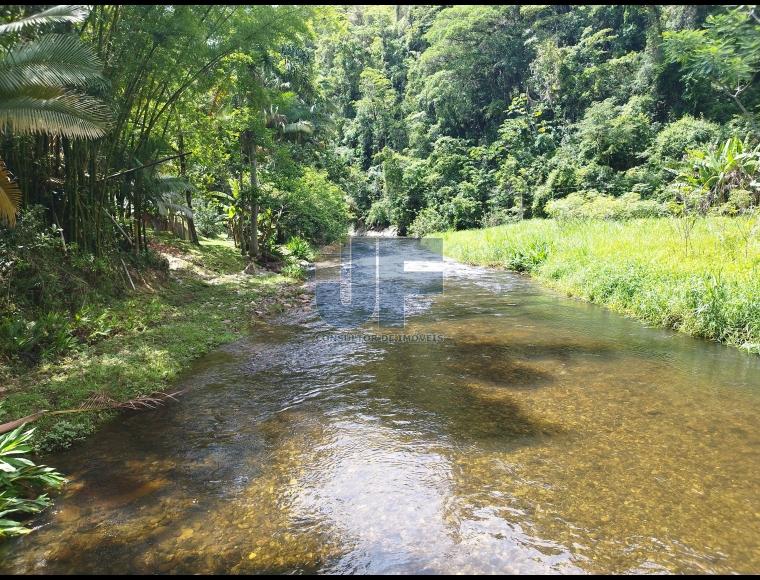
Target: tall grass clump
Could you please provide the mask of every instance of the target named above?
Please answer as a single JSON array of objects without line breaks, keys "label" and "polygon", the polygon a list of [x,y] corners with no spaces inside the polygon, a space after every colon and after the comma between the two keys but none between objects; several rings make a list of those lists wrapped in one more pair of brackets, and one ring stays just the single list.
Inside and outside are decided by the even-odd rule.
[{"label": "tall grass clump", "polygon": [[760,353],[760,243],[756,230],[757,214],[738,217],[710,217],[698,219],[690,234],[687,247],[675,218],[652,218],[621,221],[597,220],[530,220],[487,229],[442,233],[445,254],[464,263],[505,268],[528,273],[566,294],[601,304],[649,323],[672,328],[689,334],[738,346],[752,352]]}]

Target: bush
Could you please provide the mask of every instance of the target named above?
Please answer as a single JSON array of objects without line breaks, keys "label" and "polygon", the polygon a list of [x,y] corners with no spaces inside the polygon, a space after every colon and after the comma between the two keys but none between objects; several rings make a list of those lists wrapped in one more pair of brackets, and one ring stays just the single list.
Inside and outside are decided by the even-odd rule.
[{"label": "bush", "polygon": [[515,222],[520,220],[519,211],[519,207],[507,208],[495,208],[486,213],[483,218],[483,227],[493,227]]},{"label": "bush", "polygon": [[225,233],[226,229],[227,217],[221,214],[218,207],[215,203],[204,200],[198,200],[194,205],[193,209],[194,213],[194,221],[198,234],[205,237],[214,238],[218,237]]},{"label": "bush", "polygon": [[728,194],[728,198],[726,202],[717,209],[720,214],[734,216],[744,213],[751,209],[753,205],[754,197],[753,193],[745,189],[738,188],[733,190]]},{"label": "bush", "polygon": [[420,212],[412,223],[409,229],[410,235],[414,237],[422,237],[429,234],[449,230],[450,226],[446,219],[433,207],[427,207]]},{"label": "bush", "polygon": [[652,130],[652,122],[648,115],[649,99],[637,96],[632,98],[623,106],[616,106],[613,98],[595,103],[588,108],[582,121],[577,126],[580,149],[587,159],[619,170],[625,170],[641,163],[638,156],[648,148]]},{"label": "bush", "polygon": [[727,203],[733,191],[741,190],[749,192],[754,191],[750,196],[755,198],[755,203],[760,203],[760,145],[753,145],[749,135],[744,141],[734,135],[724,142],[708,148],[689,150],[683,162],[679,164],[671,187],[672,191],[691,191],[700,198],[698,204],[701,212],[712,206]]},{"label": "bush", "polygon": [[46,225],[43,208],[37,206],[24,211],[15,229],[0,228],[0,285],[7,289],[7,295],[19,309],[38,309],[43,311],[60,310],[74,311],[80,308],[85,297],[91,298],[93,291],[103,295],[116,295],[126,286],[122,278],[122,268],[115,251],[99,257],[83,251],[74,244],[64,245],[58,228]]},{"label": "bush", "polygon": [[[457,230],[477,227],[480,225],[481,209],[481,204],[471,196],[469,191],[465,190],[454,197],[441,208],[448,222]],[[461,184],[465,186],[471,184]]]},{"label": "bush", "polygon": [[89,342],[98,331],[88,329],[87,312],[93,305],[100,305],[122,295],[128,286],[122,262],[130,269],[168,271],[168,261],[152,250],[139,253],[119,253],[115,248],[103,255],[97,256],[81,250],[74,244],[65,245],[57,228],[45,225],[44,210],[34,206],[23,213],[15,228],[11,230],[0,228],[0,287],[4,288],[0,301],[0,360],[33,365],[42,361],[51,361],[75,348],[79,342]]},{"label": "bush", "polygon": [[314,258],[314,251],[308,241],[298,236],[294,236],[288,240],[284,246],[287,254],[298,260],[312,261]]},{"label": "bush", "polygon": [[642,200],[638,193],[629,193],[619,197],[606,196],[595,191],[575,192],[564,199],[550,201],[546,206],[546,210],[549,216],[558,219],[628,219],[663,216],[666,212],[665,207],[653,200]]},{"label": "bush", "polygon": [[306,270],[303,265],[293,262],[289,262],[284,265],[280,271],[280,274],[291,278],[298,279],[302,280],[306,278]]},{"label": "bush", "polygon": [[702,147],[717,142],[721,135],[721,128],[717,124],[701,119],[697,119],[689,115],[686,115],[680,119],[666,125],[656,136],[647,154],[651,162],[661,165],[670,161],[681,160],[688,150]]},{"label": "bush", "polygon": [[384,228],[389,226],[391,222],[390,218],[391,208],[389,200],[383,197],[379,200],[373,202],[367,214],[366,221],[367,226],[374,228]]},{"label": "bush", "polygon": [[281,235],[285,240],[297,235],[315,244],[326,244],[341,239],[347,232],[349,216],[349,209],[342,189],[329,180],[326,172],[307,167],[303,174],[288,191],[280,192],[280,201],[284,207],[283,213],[277,225]]},{"label": "bush", "polygon": [[541,240],[532,240],[523,245],[518,245],[510,249],[506,261],[506,265],[509,269],[520,272],[531,272],[538,266],[547,260],[552,247],[548,242]]}]

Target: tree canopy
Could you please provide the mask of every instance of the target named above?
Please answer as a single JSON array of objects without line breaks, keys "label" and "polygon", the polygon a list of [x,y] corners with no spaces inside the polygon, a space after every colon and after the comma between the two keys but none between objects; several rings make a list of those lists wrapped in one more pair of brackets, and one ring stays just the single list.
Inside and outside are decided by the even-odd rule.
[{"label": "tree canopy", "polygon": [[[482,226],[547,215],[547,204],[570,195],[650,200],[660,209],[682,197],[684,183],[702,192],[718,209],[729,202],[730,191],[715,191],[709,177],[697,182],[692,150],[719,151],[729,139],[738,140],[750,162],[741,165],[750,205],[759,203],[755,164],[760,107],[760,24],[755,6],[532,5],[474,6],[300,6],[120,5],[32,7],[10,5],[0,9],[0,120],[4,136],[0,148],[0,219],[12,225],[19,210],[40,205],[48,223],[83,251],[101,254],[116,250],[144,251],[148,245],[147,227],[178,219],[189,238],[228,232],[246,255],[261,259],[293,235],[309,235],[316,244],[334,240],[351,220],[369,227],[395,226],[401,234]],[[314,222],[314,215],[337,214],[338,222]]]}]

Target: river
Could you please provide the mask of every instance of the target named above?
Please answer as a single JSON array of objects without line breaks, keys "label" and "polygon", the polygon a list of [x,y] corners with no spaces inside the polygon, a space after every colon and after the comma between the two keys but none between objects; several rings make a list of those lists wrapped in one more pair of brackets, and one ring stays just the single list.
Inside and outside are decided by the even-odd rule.
[{"label": "river", "polygon": [[0,570],[7,573],[365,573],[760,572],[760,357],[635,322],[599,307],[559,296],[516,274],[445,263],[444,293],[418,302],[401,333],[426,340],[390,340],[400,333],[366,324],[359,330],[335,330],[310,306],[253,327],[250,337],[213,352],[193,365],[175,387],[186,391],[179,400],[154,411],[126,414],[77,447],[47,460],[71,477],[71,483],[31,535],[2,544]]}]

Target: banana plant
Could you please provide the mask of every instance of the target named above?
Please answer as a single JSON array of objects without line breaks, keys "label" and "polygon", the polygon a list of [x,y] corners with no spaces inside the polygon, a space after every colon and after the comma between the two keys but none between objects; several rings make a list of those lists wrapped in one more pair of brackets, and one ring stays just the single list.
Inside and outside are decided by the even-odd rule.
[{"label": "banana plant", "polygon": [[[76,36],[69,34],[48,34],[29,40],[21,40],[18,34],[54,24],[82,22],[88,15],[88,7],[76,5],[59,5],[20,20],[0,25],[0,131],[19,135],[50,134],[72,138],[93,139],[106,135],[110,113],[103,101],[86,94],[86,89],[96,85],[104,85],[107,81],[101,76],[102,64],[96,54]],[[14,226],[22,194],[5,165],[0,163],[0,221]]]},{"label": "banana plant", "polygon": [[749,138],[742,140],[735,136],[728,139],[724,143],[705,150],[692,150],[687,152],[687,159],[676,169],[677,183],[703,192],[702,207],[703,212],[717,202],[725,201],[731,190],[738,189],[756,190],[760,176],[760,145],[752,146]]}]

